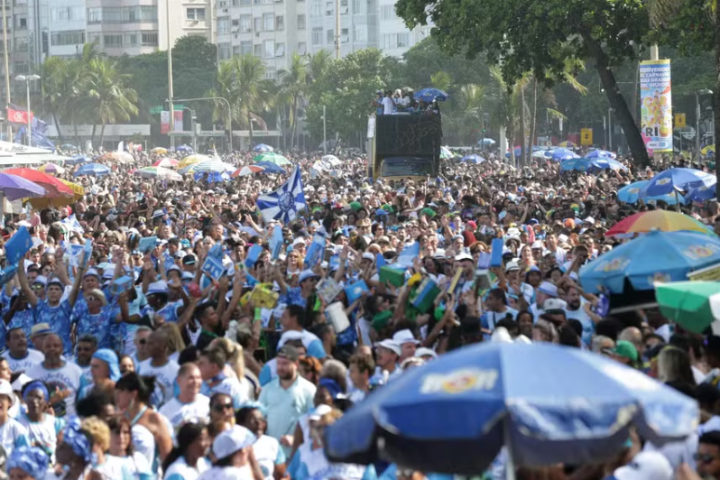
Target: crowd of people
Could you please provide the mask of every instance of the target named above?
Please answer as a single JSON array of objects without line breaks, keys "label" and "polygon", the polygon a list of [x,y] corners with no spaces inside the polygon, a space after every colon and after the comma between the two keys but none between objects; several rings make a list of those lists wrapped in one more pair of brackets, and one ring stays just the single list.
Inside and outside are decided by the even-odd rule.
[{"label": "crowd of people", "polygon": [[[6,469],[12,479],[209,479],[445,479],[453,476],[411,470],[380,462],[370,466],[329,462],[323,451],[323,430],[375,390],[452,350],[488,340],[549,342],[590,350],[640,370],[698,400],[704,415],[699,433],[682,444],[657,449],[634,435],[613,463],[517,470],[519,479],[603,479],[611,475],[620,480],[720,479],[720,337],[692,335],[667,321],[657,310],[638,310],[612,318],[602,311],[603,299],[582,290],[578,270],[622,241],[603,236],[615,222],[637,211],[665,208],[695,216],[720,232],[716,204],[691,206],[619,203],[616,192],[624,184],[654,175],[652,169],[561,174],[556,162],[543,161],[518,171],[492,156],[482,165],[444,161],[438,178],[390,182],[368,179],[366,159],[346,155],[332,171],[310,172],[316,156],[296,154],[286,175],[254,175],[217,183],[201,176],[176,183],[133,176],[128,165],[110,164],[110,175],[80,178],[87,194],[69,205],[8,215],[2,232],[4,244],[25,227],[33,243],[0,296],[0,344],[6,347],[0,359],[0,444],[7,454]],[[257,206],[257,196],[275,190],[296,167],[302,174],[307,208],[288,223],[265,217]],[[475,280],[478,261],[496,239],[503,239],[502,266],[490,269],[489,284]],[[415,302],[416,286],[430,278],[442,293],[429,303]],[[489,478],[503,478],[504,465],[499,458],[485,474]],[[225,157],[236,165],[250,164],[252,152]],[[159,157],[140,154],[132,168],[147,166]],[[224,268],[218,277],[203,267],[210,258]],[[394,264],[402,266],[394,272],[381,267]]]}]

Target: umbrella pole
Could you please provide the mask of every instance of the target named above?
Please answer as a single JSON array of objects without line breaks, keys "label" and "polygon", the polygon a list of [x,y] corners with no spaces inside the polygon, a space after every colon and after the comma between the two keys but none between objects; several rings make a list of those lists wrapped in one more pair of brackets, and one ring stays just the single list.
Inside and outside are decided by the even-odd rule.
[{"label": "umbrella pole", "polygon": [[505,447],[507,452],[506,471],[506,480],[516,480],[515,469],[515,465],[511,446],[510,435],[510,424],[509,419],[505,418],[503,430],[504,428]]}]

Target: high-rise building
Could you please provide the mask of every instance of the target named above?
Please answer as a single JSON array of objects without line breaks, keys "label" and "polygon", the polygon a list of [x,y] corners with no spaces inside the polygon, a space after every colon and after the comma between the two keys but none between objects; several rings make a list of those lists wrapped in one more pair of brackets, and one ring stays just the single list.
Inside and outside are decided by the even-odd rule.
[{"label": "high-rise building", "polygon": [[306,7],[307,0],[219,0],[216,5],[218,57],[220,61],[226,60],[237,54],[252,54],[261,58],[266,66],[266,79],[277,79],[277,72],[288,67],[293,51],[302,54],[307,53],[307,30],[308,26]]}]

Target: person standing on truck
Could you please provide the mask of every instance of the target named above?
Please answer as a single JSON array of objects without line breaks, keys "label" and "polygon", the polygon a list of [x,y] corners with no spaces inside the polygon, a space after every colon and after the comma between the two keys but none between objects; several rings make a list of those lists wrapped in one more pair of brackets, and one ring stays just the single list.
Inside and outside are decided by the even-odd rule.
[{"label": "person standing on truck", "polygon": [[382,102],[384,108],[383,115],[392,115],[395,111],[395,104],[392,98],[392,92],[389,90],[387,90],[383,99]]},{"label": "person standing on truck", "polygon": [[376,92],[377,97],[374,102],[374,103],[376,110],[376,114],[378,115],[382,115],[384,110],[383,101],[383,92],[380,90]]}]

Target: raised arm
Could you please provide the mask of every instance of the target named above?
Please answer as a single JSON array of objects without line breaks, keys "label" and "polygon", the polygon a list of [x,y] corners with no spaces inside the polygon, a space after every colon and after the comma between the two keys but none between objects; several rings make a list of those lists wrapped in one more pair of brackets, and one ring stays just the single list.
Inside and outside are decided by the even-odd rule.
[{"label": "raised arm", "polygon": [[18,269],[17,273],[20,284],[21,289],[31,305],[35,307],[39,301],[38,297],[34,293],[30,287],[26,275],[25,270],[23,266],[21,260],[21,264]]}]

